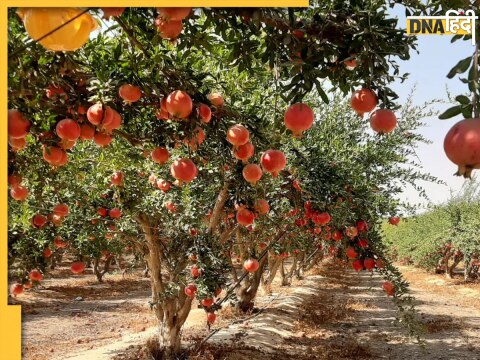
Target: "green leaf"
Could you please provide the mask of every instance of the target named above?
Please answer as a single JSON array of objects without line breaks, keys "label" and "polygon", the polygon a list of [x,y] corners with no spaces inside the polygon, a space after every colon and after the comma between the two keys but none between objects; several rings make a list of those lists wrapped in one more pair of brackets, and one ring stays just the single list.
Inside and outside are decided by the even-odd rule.
[{"label": "green leaf", "polygon": [[469,104],[470,103],[470,99],[467,96],[463,95],[459,95],[455,97],[455,100],[459,102],[460,104],[465,105]]},{"label": "green leaf", "polygon": [[466,72],[469,67],[472,60],[472,57],[470,56],[460,61],[451,69],[447,75],[447,78],[453,78],[456,74],[460,74]]},{"label": "green leaf", "polygon": [[453,117],[460,114],[462,111],[462,107],[461,105],[457,105],[448,109],[443,113],[440,116],[439,114],[439,119],[443,120],[452,118]]}]

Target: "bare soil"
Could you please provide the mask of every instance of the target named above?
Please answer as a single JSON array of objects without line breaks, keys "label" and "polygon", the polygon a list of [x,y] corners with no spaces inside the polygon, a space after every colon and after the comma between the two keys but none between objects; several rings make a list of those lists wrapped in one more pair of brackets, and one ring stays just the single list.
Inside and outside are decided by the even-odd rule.
[{"label": "bare soil", "polygon": [[[212,329],[220,329],[198,352],[188,351],[187,359],[227,359],[231,360],[276,359],[410,359],[443,360],[467,359],[480,360],[480,283],[465,284],[459,279],[449,280],[440,275],[432,275],[411,267],[401,267],[402,272],[410,283],[423,328],[421,336],[424,340],[424,347],[417,344],[403,327],[395,325],[396,307],[381,289],[381,279],[366,272],[358,274],[328,264],[317,269],[302,280],[295,281],[292,287],[281,287],[275,281],[272,296],[259,296],[256,303],[257,311],[248,315],[239,314],[230,307],[222,308]],[[23,359],[36,360],[83,359],[152,360],[150,352],[155,342],[148,342],[155,332],[155,318],[149,307],[150,287],[149,280],[141,276],[141,271],[125,277],[119,274],[107,275],[104,283],[97,283],[95,277],[90,274],[67,278],[67,272],[60,268],[40,286],[10,302],[22,304],[23,322]],[[208,334],[203,309],[194,309],[185,326],[184,335],[185,343],[193,348]]]}]

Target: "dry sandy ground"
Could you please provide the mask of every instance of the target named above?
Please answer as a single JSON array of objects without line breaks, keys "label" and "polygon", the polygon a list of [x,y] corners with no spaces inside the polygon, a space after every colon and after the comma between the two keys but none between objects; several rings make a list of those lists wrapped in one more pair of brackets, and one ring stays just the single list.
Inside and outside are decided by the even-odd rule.
[{"label": "dry sandy ground", "polygon": [[[380,279],[367,273],[359,274],[328,266],[318,270],[291,288],[273,287],[274,295],[258,297],[257,304],[263,311],[243,318],[229,309],[223,309],[214,328],[221,328],[198,353],[189,355],[189,359],[228,359],[232,360],[275,359],[425,359],[429,360],[480,359],[480,284],[466,285],[458,280],[449,281],[438,275],[430,275],[416,269],[404,267],[400,268],[412,285],[412,293],[417,299],[417,307],[424,330],[425,347],[421,347],[408,337],[405,330],[392,324],[397,313],[394,304],[380,289]],[[150,359],[144,345],[154,332],[154,319],[148,305],[149,295],[149,281],[137,274],[124,279],[119,275],[109,275],[105,284],[97,284],[91,275],[83,275],[74,279],[64,279],[59,272],[54,279],[45,280],[41,287],[20,298],[23,305],[23,359],[36,360],[50,359],[103,360],[111,359],[132,360]],[[207,334],[204,310],[195,309],[189,318],[184,334],[187,343],[193,344]],[[83,301],[74,301],[79,295]],[[236,324],[228,326],[235,319]]]}]

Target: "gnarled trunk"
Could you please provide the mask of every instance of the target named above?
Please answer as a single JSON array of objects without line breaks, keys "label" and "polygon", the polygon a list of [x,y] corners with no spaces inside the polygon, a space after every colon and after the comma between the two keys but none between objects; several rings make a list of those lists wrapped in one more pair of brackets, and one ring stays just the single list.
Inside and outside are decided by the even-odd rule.
[{"label": "gnarled trunk", "polygon": [[267,271],[263,276],[262,286],[264,293],[269,295],[272,293],[271,288],[271,286],[280,267],[283,261],[283,259],[274,256],[269,254],[268,257]]},{"label": "gnarled trunk", "polygon": [[184,292],[184,286],[179,286],[178,293],[171,296],[165,297],[165,281],[171,283],[178,283],[178,277],[183,270],[184,266],[169,267],[168,273],[162,274],[162,262],[167,260],[162,251],[163,248],[156,224],[150,222],[148,216],[140,214],[137,219],[140,224],[145,235],[148,250],[145,254],[147,264],[150,271],[150,275],[152,294],[151,304],[159,323],[158,326],[158,339],[160,348],[164,359],[176,359],[181,349],[181,330],[186,320],[191,309],[192,299],[186,296]]},{"label": "gnarled trunk", "polygon": [[450,279],[453,278],[453,274],[454,270],[463,258],[463,255],[459,254],[455,254],[453,258],[453,260],[452,264],[447,266],[446,271],[446,277]]},{"label": "gnarled trunk", "polygon": [[94,272],[97,278],[98,282],[103,282],[103,276],[110,271],[110,267],[113,257],[108,257],[105,262],[103,268],[104,269],[101,269],[100,265],[100,261],[99,257],[94,259],[93,268]]},{"label": "gnarled trunk", "polygon": [[254,305],[253,300],[257,293],[260,282],[262,278],[262,272],[267,260],[267,256],[264,256],[259,262],[259,268],[256,272],[249,276],[245,277],[241,286],[237,289],[236,293],[238,300],[236,307],[243,312],[246,312],[252,309]]}]

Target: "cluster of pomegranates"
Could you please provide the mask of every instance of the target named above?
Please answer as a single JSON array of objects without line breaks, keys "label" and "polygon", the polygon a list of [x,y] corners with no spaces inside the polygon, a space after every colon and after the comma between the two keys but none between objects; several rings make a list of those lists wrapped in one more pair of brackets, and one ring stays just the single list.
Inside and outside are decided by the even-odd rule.
[{"label": "cluster of pomegranates", "polygon": [[372,129],[379,134],[386,134],[391,132],[397,127],[397,119],[394,112],[388,109],[379,109],[372,111],[376,108],[378,101],[377,96],[373,90],[365,88],[356,91],[352,94],[351,101],[351,108],[356,111],[362,118],[365,113],[369,113],[373,111],[370,116],[370,124]]},{"label": "cluster of pomegranates", "polygon": [[191,12],[192,8],[157,8],[159,15],[155,21],[155,25],[161,37],[165,39],[175,40],[181,33],[183,29],[183,20],[189,16]]}]

